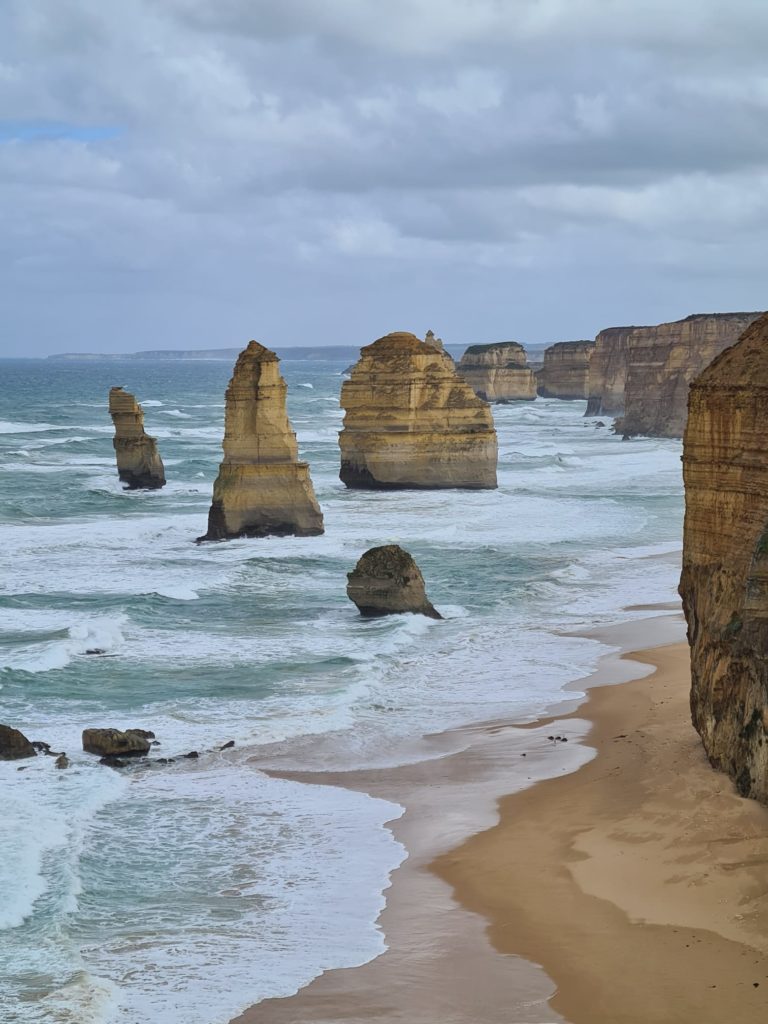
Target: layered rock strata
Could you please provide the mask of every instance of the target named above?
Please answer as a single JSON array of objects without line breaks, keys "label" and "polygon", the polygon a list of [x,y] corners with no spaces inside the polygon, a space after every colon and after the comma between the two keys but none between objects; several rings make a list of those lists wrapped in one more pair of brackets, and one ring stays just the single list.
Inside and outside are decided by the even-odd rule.
[{"label": "layered rock strata", "polygon": [[156,439],[144,433],[144,412],[133,395],[127,392],[121,387],[111,387],[109,394],[109,411],[115,427],[114,445],[119,478],[125,484],[127,489],[158,489],[166,485],[164,466],[158,451]]},{"label": "layered rock strata", "polygon": [[387,545],[370,549],[360,558],[354,570],[348,574],[347,595],[364,617],[378,617],[391,614],[406,613],[420,614],[435,619],[442,618],[427,598],[423,576],[412,556],[398,545]]},{"label": "layered rock strata", "polygon": [[696,314],[681,320],[634,332],[629,344],[629,354],[624,394],[624,414],[615,424],[615,431],[626,437],[639,435],[665,437],[682,437],[686,421],[689,383],[722,351],[733,344],[760,313],[725,313],[721,314]]},{"label": "layered rock strata", "polygon": [[740,794],[768,803],[768,447],[765,442],[768,419],[768,314],[747,328],[740,341],[716,358],[691,385],[683,449],[683,470],[686,503],[683,560],[680,590],[688,626],[692,673],[691,696],[692,718],[712,765],[733,777]]},{"label": "layered rock strata", "polygon": [[239,356],[226,392],[224,455],[214,487],[207,532],[200,540],[218,540],[238,537],[295,536],[310,536],[323,534],[323,519],[310,478],[308,464],[298,460],[297,442],[286,412],[287,386],[279,371],[279,360],[276,354],[252,340]]},{"label": "layered rock strata", "polygon": [[488,402],[501,403],[522,400],[534,400],[537,394],[535,373],[528,364],[524,347],[517,342],[503,342],[484,345],[468,346],[458,365],[458,372],[470,385],[478,396]]},{"label": "layered rock strata", "polygon": [[393,333],[363,348],[349,379],[342,385],[341,404],[346,413],[340,437],[341,461],[340,479],[349,487],[371,489],[496,488],[497,440],[491,411],[458,373],[449,355],[408,333]]},{"label": "layered rock strata", "polygon": [[0,724],[0,760],[12,760],[23,759],[37,756],[37,752],[33,744],[17,729]]},{"label": "layered rock strata", "polygon": [[545,349],[543,366],[536,375],[537,385],[537,392],[540,396],[568,400],[589,399],[589,383],[590,361],[596,342],[587,340],[582,341],[560,342]]},{"label": "layered rock strata", "polygon": [[630,342],[636,331],[650,328],[629,326],[610,328],[600,331],[596,338],[594,348],[590,360],[586,416],[620,416],[624,409],[624,395],[628,364]]}]

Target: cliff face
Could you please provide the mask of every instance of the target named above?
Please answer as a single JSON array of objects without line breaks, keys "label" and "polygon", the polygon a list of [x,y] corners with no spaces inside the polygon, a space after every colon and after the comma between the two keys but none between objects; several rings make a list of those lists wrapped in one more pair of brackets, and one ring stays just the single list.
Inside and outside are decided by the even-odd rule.
[{"label": "cliff face", "polygon": [[596,343],[591,340],[556,343],[545,350],[543,368],[537,373],[537,391],[540,396],[569,400],[584,399],[589,398],[589,384],[590,362]]},{"label": "cliff face", "polygon": [[344,428],[340,433],[341,463],[340,479],[349,487],[376,489],[418,488],[494,488],[496,484],[497,440],[490,409],[458,374],[450,356],[409,333],[393,333],[364,348],[341,392],[341,404],[345,411]]},{"label": "cliff face", "polygon": [[115,427],[114,445],[119,478],[126,485],[126,489],[158,489],[165,485],[164,467],[158,451],[156,439],[144,433],[144,412],[133,395],[118,387],[111,387],[109,394],[109,411]]},{"label": "cliff face", "polygon": [[616,422],[614,429],[625,436],[639,435],[669,437],[681,437],[685,428],[689,384],[717,355],[736,341],[742,333],[757,317],[759,313],[728,313],[724,314],[695,314],[683,320],[636,331],[630,340],[623,417]]},{"label": "cliff face", "polygon": [[768,315],[764,315],[747,329],[739,342],[716,358],[692,384],[683,450],[683,470],[686,500],[683,560],[680,592],[688,625],[692,673],[691,706],[693,721],[713,766],[729,774],[742,794],[768,803],[768,448],[765,441],[768,418]]},{"label": "cliff face", "polygon": [[458,371],[479,397],[489,402],[505,402],[519,400],[534,400],[536,396],[536,378],[534,372],[527,364],[526,352],[523,346],[514,342],[503,342],[486,345],[475,345],[467,348],[458,365]]},{"label": "cliff face", "polygon": [[279,361],[275,353],[252,340],[238,358],[226,392],[225,431],[223,443],[224,456],[214,487],[207,534],[200,540],[215,540],[243,536],[294,535],[305,536],[323,534],[323,519],[310,478],[307,463],[299,462],[296,439],[286,413],[286,385],[279,371]]},{"label": "cliff face", "polygon": [[585,416],[616,416],[622,414],[624,407],[624,394],[630,341],[636,331],[648,329],[629,326],[604,329],[597,335],[593,351],[590,359],[588,401]]}]

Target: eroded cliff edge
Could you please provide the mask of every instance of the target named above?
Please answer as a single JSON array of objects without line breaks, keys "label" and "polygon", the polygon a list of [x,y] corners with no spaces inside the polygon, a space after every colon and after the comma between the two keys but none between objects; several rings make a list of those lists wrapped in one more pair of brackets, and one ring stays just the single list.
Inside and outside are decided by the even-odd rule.
[{"label": "eroded cliff edge", "polygon": [[543,366],[536,375],[537,391],[540,396],[566,400],[589,399],[589,383],[590,363],[596,342],[587,340],[554,343],[545,350]]},{"label": "eroded cliff edge", "polygon": [[214,487],[207,534],[199,540],[218,540],[243,536],[254,537],[295,535],[310,536],[323,533],[323,518],[312,484],[307,463],[298,461],[297,441],[286,412],[287,386],[279,371],[279,360],[276,354],[254,340],[240,354],[226,392],[224,455]]},{"label": "eroded cliff edge", "polygon": [[684,434],[683,464],[686,504],[683,559],[680,592],[688,625],[692,675],[691,716],[712,765],[732,776],[740,793],[768,804],[768,447],[766,431],[768,420],[768,313],[746,330],[739,342],[721,354],[702,372],[690,389],[688,422]]},{"label": "eroded cliff edge", "polygon": [[407,332],[392,333],[363,348],[359,359],[341,390],[341,404],[346,413],[339,437],[341,456],[340,478],[348,487],[372,489],[439,488],[496,488],[497,440],[490,408],[457,373],[451,356]]},{"label": "eroded cliff edge", "polygon": [[525,348],[517,342],[500,342],[490,344],[469,346],[465,351],[458,365],[458,371],[479,397],[488,402],[507,402],[521,400],[534,400],[537,394],[535,372],[528,366]]},{"label": "eroded cliff edge", "polygon": [[126,485],[125,489],[160,489],[166,484],[163,462],[158,451],[156,439],[144,433],[144,412],[133,395],[127,392],[121,387],[111,387],[109,394],[109,410],[115,429],[113,440],[119,479]]}]

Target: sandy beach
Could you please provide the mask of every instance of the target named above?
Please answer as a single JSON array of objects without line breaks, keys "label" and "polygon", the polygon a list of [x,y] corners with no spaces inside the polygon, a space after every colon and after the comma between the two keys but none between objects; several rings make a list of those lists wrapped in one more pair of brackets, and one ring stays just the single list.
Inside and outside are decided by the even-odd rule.
[{"label": "sandy beach", "polygon": [[624,647],[641,639],[664,646],[602,660],[585,700],[575,711],[528,726],[493,724],[460,731],[461,750],[413,765],[378,771],[292,775],[305,781],[354,787],[401,803],[407,810],[391,827],[410,855],[394,876],[380,921],[389,949],[362,967],[327,972],[292,998],[265,1001],[236,1019],[238,1024],[296,1024],[313,1021],[407,1021],[411,1024],[526,1024],[567,1021],[577,1024],[754,1024],[768,1015],[768,809],[737,797],[728,778],[711,770],[688,718],[688,646],[665,641],[680,634],[679,620],[669,616],[607,631],[601,638]]}]

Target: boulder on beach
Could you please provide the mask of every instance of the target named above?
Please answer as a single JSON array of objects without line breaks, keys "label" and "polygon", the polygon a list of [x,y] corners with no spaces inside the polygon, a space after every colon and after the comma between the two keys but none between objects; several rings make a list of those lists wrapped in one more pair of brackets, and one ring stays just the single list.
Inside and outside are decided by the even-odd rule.
[{"label": "boulder on beach", "polygon": [[12,760],[28,758],[37,756],[37,751],[31,742],[17,729],[0,724],[0,760]]},{"label": "boulder on beach", "polygon": [[354,570],[348,574],[347,595],[364,617],[378,617],[391,614],[408,613],[421,614],[437,620],[442,618],[427,598],[423,576],[412,556],[398,545],[387,545],[370,549],[360,558]]},{"label": "boulder on beach", "polygon": [[129,730],[123,731],[112,728],[101,729],[97,728],[84,729],[82,736],[83,751],[103,757],[133,757],[146,755],[149,751],[150,744],[147,738],[142,734],[142,730]]}]

